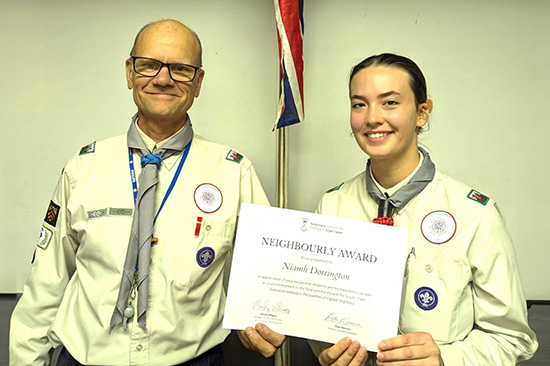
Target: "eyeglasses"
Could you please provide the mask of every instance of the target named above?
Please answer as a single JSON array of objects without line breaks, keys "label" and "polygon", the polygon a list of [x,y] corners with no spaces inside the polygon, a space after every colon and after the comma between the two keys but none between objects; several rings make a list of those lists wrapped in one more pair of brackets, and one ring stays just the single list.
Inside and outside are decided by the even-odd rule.
[{"label": "eyeglasses", "polygon": [[164,63],[158,60],[144,57],[139,57],[131,56],[133,63],[133,69],[137,74],[148,77],[156,77],[165,65],[167,68],[171,79],[175,81],[186,82],[192,81],[195,79],[197,72],[200,68],[195,66],[181,63]]}]

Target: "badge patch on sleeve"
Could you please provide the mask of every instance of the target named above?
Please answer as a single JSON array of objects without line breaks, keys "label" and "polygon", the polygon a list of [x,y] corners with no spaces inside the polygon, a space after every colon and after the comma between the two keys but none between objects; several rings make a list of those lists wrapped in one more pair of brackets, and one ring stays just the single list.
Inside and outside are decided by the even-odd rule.
[{"label": "badge patch on sleeve", "polygon": [[53,232],[49,229],[44,226],[43,226],[41,231],[39,240],[37,246],[42,249],[45,250],[48,246],[53,236]]},{"label": "badge patch on sleeve", "polygon": [[95,146],[96,142],[95,141],[81,148],[79,155],[83,155],[93,153],[95,152]]},{"label": "badge patch on sleeve", "polygon": [[243,157],[243,155],[242,155],[237,152],[233,150],[230,150],[227,155],[226,158],[227,160],[239,163],[242,161]]},{"label": "badge patch on sleeve", "polygon": [[472,189],[468,195],[467,197],[472,200],[477,202],[485,206],[488,202],[489,201],[489,197],[473,189]]},{"label": "badge patch on sleeve", "polygon": [[48,224],[54,227],[56,226],[57,221],[59,213],[60,206],[56,204],[52,201],[51,200],[44,220],[47,224]]}]

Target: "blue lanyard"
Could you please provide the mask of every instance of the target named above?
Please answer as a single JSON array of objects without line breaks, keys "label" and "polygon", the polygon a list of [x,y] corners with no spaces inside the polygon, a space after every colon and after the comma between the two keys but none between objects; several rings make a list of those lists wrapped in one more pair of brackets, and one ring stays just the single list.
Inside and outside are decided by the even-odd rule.
[{"label": "blue lanyard", "polygon": [[[155,216],[153,222],[153,226],[155,223],[157,218],[169,196],[175,185],[177,181],[190,149],[191,143],[190,141],[185,148],[184,152],[174,176],[168,189]],[[133,194],[134,200],[134,205],[136,204],[138,192],[137,182],[136,177],[134,165],[133,153],[131,148],[129,148],[129,162],[130,174],[132,185]]]}]

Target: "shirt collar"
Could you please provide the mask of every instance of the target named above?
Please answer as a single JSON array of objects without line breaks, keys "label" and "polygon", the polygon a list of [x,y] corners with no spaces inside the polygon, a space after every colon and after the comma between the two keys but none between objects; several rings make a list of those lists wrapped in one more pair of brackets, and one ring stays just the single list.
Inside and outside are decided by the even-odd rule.
[{"label": "shirt collar", "polygon": [[369,173],[373,180],[373,181],[376,185],[382,194],[387,193],[389,197],[390,196],[409,182],[422,165],[424,160],[423,154],[418,151],[419,157],[420,155],[420,160],[416,168],[404,179],[400,182],[395,185],[394,186],[387,189],[381,186],[375,178],[373,174],[372,173],[372,169],[369,170]]},{"label": "shirt collar", "polygon": [[[135,124],[138,131],[143,140],[150,152],[159,147],[160,147],[181,131],[182,131],[185,125],[185,124],[175,133],[171,136],[159,142],[156,142],[151,138],[139,127],[138,123],[138,119],[136,118]],[[186,123],[188,123],[188,120],[186,120]]]},{"label": "shirt collar", "polygon": [[[166,143],[177,134],[182,131],[185,126],[185,124],[178,131],[168,138],[157,143],[151,138],[139,127],[138,123],[138,119],[136,118],[135,122],[134,122],[138,132],[150,152]],[[182,155],[182,152],[180,152],[162,160],[162,163],[169,172],[177,162]],[[190,123],[190,119],[187,117],[186,123]]]}]

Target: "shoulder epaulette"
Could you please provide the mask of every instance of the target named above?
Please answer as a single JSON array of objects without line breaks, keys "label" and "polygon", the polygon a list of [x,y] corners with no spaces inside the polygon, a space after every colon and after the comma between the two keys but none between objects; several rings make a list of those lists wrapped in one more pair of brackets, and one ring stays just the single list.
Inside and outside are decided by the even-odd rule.
[{"label": "shoulder epaulette", "polygon": [[466,197],[485,206],[489,201],[490,198],[487,196],[473,189],[472,189]]},{"label": "shoulder epaulette", "polygon": [[343,182],[338,185],[326,191],[326,193],[329,193],[340,189],[340,187],[345,183]]},{"label": "shoulder epaulette", "polygon": [[228,160],[236,163],[240,163],[242,161],[243,157],[243,155],[233,150],[229,150],[228,155],[227,153],[226,160]]},{"label": "shoulder epaulette", "polygon": [[79,155],[83,155],[93,153],[95,152],[95,146],[96,142],[95,141],[81,148]]}]

